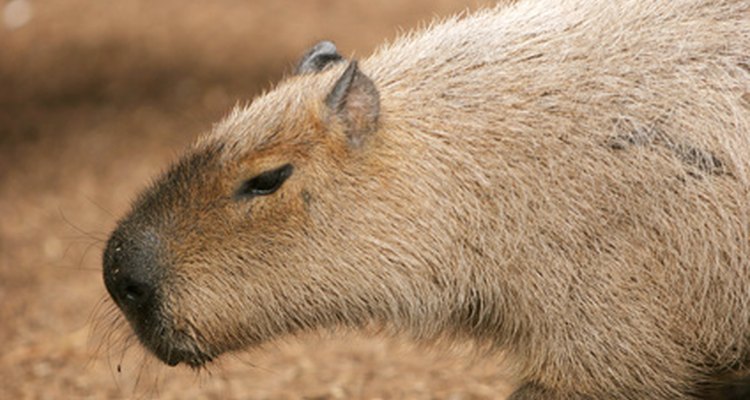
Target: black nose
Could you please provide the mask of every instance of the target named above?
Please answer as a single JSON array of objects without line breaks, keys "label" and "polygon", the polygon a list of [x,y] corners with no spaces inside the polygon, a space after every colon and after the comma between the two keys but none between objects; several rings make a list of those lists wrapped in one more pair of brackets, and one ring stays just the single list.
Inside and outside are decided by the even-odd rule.
[{"label": "black nose", "polygon": [[115,232],[110,239],[104,252],[103,269],[105,286],[115,302],[129,318],[142,319],[150,310],[153,305],[158,281],[156,262],[152,241],[143,239],[123,238],[121,233]]}]

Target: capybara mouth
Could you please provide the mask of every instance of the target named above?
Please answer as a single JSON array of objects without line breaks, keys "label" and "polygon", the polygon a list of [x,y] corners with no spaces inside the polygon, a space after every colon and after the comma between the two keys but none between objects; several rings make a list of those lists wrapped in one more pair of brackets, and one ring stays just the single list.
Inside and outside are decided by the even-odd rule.
[{"label": "capybara mouth", "polygon": [[194,368],[199,368],[216,358],[217,354],[205,349],[195,337],[180,329],[175,329],[157,315],[150,315],[148,319],[144,320],[129,319],[130,324],[140,343],[144,347],[158,359],[169,366],[175,366],[182,363]]},{"label": "capybara mouth", "polygon": [[211,361],[215,357],[201,350],[199,346],[189,336],[184,333],[179,331],[175,332],[168,328],[163,326],[162,322],[152,316],[147,321],[128,318],[132,328],[142,346],[144,347],[161,361],[170,366],[175,366],[181,363],[187,364],[191,367],[198,368]]},{"label": "capybara mouth", "polygon": [[187,338],[182,338],[178,340],[170,335],[161,330],[160,334],[146,336],[141,331],[137,335],[142,345],[158,359],[169,366],[176,366],[181,363],[185,364],[193,368],[199,368],[210,362],[217,356],[201,348],[198,344]]},{"label": "capybara mouth", "polygon": [[200,368],[213,360],[213,356],[202,352],[195,352],[170,348],[166,348],[160,352],[152,351],[159,360],[170,366],[176,366],[182,362],[192,368]]}]

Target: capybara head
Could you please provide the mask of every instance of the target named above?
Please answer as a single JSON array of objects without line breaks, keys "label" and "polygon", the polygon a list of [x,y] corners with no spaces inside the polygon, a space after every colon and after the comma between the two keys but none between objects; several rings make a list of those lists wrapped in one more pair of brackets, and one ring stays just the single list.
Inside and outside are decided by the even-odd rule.
[{"label": "capybara head", "polygon": [[272,92],[256,100],[248,109],[234,114],[210,136],[200,141],[144,193],[112,234],[104,253],[104,277],[107,289],[132,326],[141,342],[164,362],[173,365],[181,362],[198,367],[221,353],[309,327],[358,322],[376,312],[372,289],[348,282],[356,266],[345,257],[336,257],[346,251],[357,253],[356,238],[349,232],[349,224],[361,224],[362,220],[345,220],[357,215],[357,204],[379,194],[371,192],[381,183],[361,180],[360,175],[379,167],[364,149],[378,144],[374,137],[379,127],[379,94],[372,81],[361,71],[356,61],[343,62],[331,42],[323,42],[306,54],[296,69],[297,73]]}]

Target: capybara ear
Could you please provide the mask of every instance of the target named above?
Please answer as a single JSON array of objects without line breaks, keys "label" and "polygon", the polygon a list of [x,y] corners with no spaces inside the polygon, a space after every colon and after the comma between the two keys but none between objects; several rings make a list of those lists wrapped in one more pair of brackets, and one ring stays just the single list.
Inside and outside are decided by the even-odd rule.
[{"label": "capybara ear", "polygon": [[339,62],[343,60],[343,58],[338,52],[335,44],[330,41],[325,40],[318,43],[306,52],[299,61],[294,71],[295,75],[320,72],[329,66]]},{"label": "capybara ear", "polygon": [[344,124],[350,147],[360,147],[368,135],[372,133],[377,129],[379,114],[379,94],[372,80],[359,70],[356,60],[351,62],[326,98],[326,104]]}]

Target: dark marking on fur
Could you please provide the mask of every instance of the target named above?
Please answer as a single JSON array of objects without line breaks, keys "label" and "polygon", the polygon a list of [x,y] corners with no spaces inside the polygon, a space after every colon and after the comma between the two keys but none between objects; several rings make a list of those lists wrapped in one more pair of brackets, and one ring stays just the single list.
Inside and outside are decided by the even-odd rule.
[{"label": "dark marking on fur", "polygon": [[691,165],[704,172],[714,175],[723,175],[727,173],[724,162],[711,152],[687,145],[683,144],[676,144],[671,147],[684,163]]},{"label": "dark marking on fur", "polygon": [[[714,153],[709,150],[705,150],[686,143],[678,142],[668,136],[655,126],[636,126],[630,121],[625,121],[625,124],[629,125],[629,129],[628,133],[620,134],[611,137],[606,140],[605,145],[613,150],[625,150],[629,147],[634,146],[658,146],[668,149],[686,165],[696,169],[699,171],[691,170],[686,171],[688,175],[695,178],[702,178],[702,174],[708,174],[716,176],[725,175],[730,175],[726,168],[725,163]],[[622,125],[622,121],[618,121],[616,125]]]},{"label": "dark marking on fur", "polygon": [[301,195],[301,197],[306,208],[309,209],[310,206],[313,199],[312,195],[306,190],[302,190]]},{"label": "dark marking on fur", "polygon": [[538,53],[521,59],[520,61],[523,62],[529,61],[540,58],[543,56],[543,53]]}]

